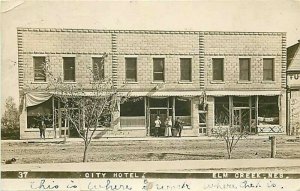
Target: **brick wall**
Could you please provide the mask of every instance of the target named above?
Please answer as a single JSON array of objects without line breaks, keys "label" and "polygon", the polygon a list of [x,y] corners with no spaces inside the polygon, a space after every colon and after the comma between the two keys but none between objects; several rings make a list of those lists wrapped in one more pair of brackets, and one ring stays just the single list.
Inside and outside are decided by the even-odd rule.
[{"label": "brick wall", "polygon": [[[33,83],[33,61],[32,57],[35,55],[45,55],[49,58],[53,70],[56,75],[62,75],[62,57],[71,55],[75,56],[76,68],[76,81],[82,84],[87,88],[90,88],[91,73],[88,68],[92,65],[92,55],[101,55],[105,52],[109,54],[106,62],[105,69],[106,75],[112,78],[116,85],[119,87],[123,86],[125,81],[125,56],[137,56],[137,63],[138,83],[132,84],[126,84],[125,88],[135,90],[149,90],[155,87],[157,83],[153,83],[153,57],[161,57],[165,58],[165,83],[161,90],[199,90],[203,89],[212,90],[238,90],[281,89],[285,84],[285,71],[286,65],[285,56],[285,44],[286,38],[284,33],[256,33],[222,32],[154,31],[132,31],[98,30],[70,29],[29,29],[23,28],[18,30],[19,81],[21,90],[25,86],[44,88],[47,85]],[[212,58],[219,57],[224,58],[225,82],[216,84],[212,82]],[[238,61],[240,57],[246,57],[251,59],[251,83],[239,83],[239,72]],[[180,73],[180,58],[186,57],[192,58],[192,83],[179,83]],[[262,81],[262,67],[263,58],[274,58],[275,62],[275,81],[270,83],[266,83]]]},{"label": "brick wall", "polygon": [[[205,75],[205,85],[206,89],[211,90],[264,90],[271,89],[269,90],[280,89],[283,84],[285,84],[285,62],[283,59],[284,51],[283,41],[285,37],[285,33],[231,33],[213,32],[204,34],[204,52],[205,56],[204,61]],[[224,58],[224,82],[216,83],[212,81],[212,58]],[[275,72],[275,82],[263,82],[263,58],[274,58]],[[243,82],[239,81],[239,58],[250,58],[251,62],[250,66],[251,68],[251,78],[250,82]]]},{"label": "brick wall", "polygon": [[157,54],[161,55],[170,54],[198,54],[199,44],[199,35],[195,34],[160,34],[162,33],[151,34],[143,33],[125,34],[117,34],[117,49],[119,53],[124,54]]}]

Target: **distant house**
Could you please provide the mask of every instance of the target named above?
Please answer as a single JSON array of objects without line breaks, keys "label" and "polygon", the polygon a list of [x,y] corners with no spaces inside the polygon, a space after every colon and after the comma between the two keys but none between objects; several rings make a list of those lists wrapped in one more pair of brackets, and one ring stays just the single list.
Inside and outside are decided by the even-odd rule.
[{"label": "distant house", "polygon": [[288,101],[288,115],[289,117],[288,126],[290,130],[289,133],[291,135],[295,135],[300,133],[300,39],[299,42],[287,48],[287,64],[288,68],[287,73],[288,97],[287,95]]},{"label": "distant house", "polygon": [[[162,121],[169,115],[173,120],[178,117],[185,122],[182,136],[211,136],[217,126],[234,126],[253,134],[286,134],[286,34],[281,32],[249,32],[181,31],[124,30],[56,29],[18,28],[18,55],[20,99],[23,106],[20,122],[21,139],[34,138],[39,137],[38,127],[40,124],[39,115],[48,115],[46,136],[50,138],[68,136],[73,134],[68,121],[64,116],[64,111],[56,99],[58,95],[45,92],[44,89],[47,85],[47,80],[42,70],[45,59],[50,61],[54,74],[63,76],[63,81],[67,84],[81,84],[89,91],[91,75],[86,68],[92,67],[102,59],[103,52],[109,54],[104,64],[101,76],[107,76],[111,77],[116,87],[123,92],[131,91],[131,97],[140,99],[134,102],[126,102],[118,105],[119,111],[114,113],[111,117],[115,121],[103,135],[109,137],[144,137],[153,135],[154,119],[159,115]],[[103,134],[103,129],[99,128],[98,133]]]}]

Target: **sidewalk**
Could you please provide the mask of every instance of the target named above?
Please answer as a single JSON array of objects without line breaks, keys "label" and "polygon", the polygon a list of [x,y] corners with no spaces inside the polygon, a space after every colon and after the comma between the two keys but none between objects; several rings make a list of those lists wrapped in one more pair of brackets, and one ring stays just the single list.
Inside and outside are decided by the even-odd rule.
[{"label": "sidewalk", "polygon": [[115,172],[160,172],[185,172],[204,170],[223,170],[231,171],[235,169],[243,170],[244,169],[248,171],[252,169],[256,170],[259,169],[263,171],[267,168],[280,168],[278,169],[290,168],[290,170],[295,170],[299,172],[300,168],[300,159],[229,159],[231,160],[222,159],[220,160],[192,160],[170,161],[144,161],[100,162],[76,163],[59,163],[37,164],[18,164],[2,165],[1,170],[4,171],[69,171],[74,172],[87,171],[96,172],[94,171],[103,172],[108,171]]},{"label": "sidewalk", "polygon": [[[93,142],[106,141],[155,141],[160,140],[158,141],[178,140],[178,139],[185,140],[213,140],[217,138],[215,137],[201,136],[199,137],[106,137],[94,139],[92,140]],[[4,143],[7,142],[17,142],[44,143],[52,143],[60,142],[64,140],[63,138],[57,138],[53,139],[44,139],[46,140],[40,139],[36,139],[16,140],[2,140],[0,141]],[[254,135],[252,136],[248,136],[247,139],[269,139],[269,135]],[[78,142],[83,141],[81,138],[67,138],[67,142]],[[292,138],[291,136],[280,135],[277,137],[283,137]]]}]

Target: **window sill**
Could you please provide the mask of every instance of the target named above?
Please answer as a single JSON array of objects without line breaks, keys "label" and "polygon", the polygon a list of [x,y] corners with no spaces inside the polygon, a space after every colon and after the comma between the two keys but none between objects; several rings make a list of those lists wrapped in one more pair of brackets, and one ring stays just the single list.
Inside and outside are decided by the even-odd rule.
[{"label": "window sill", "polygon": [[[24,132],[39,132],[39,129],[37,128],[31,128],[33,129],[28,128],[24,130],[26,131]],[[44,131],[52,131],[55,129],[53,128],[48,128]]]},{"label": "window sill", "polygon": [[253,82],[251,81],[239,81],[236,83],[243,84],[251,84]]},{"label": "window sill", "polygon": [[151,82],[151,84],[165,84],[167,82],[161,81],[155,81]]},{"label": "window sill", "polygon": [[211,84],[225,84],[225,82],[223,81],[210,81]]},{"label": "window sill", "polygon": [[269,84],[276,84],[276,81],[263,81],[260,83]]},{"label": "window sill", "polygon": [[39,82],[35,81],[37,82],[33,81],[35,82],[31,82],[31,84],[48,84],[48,82]]},{"label": "window sill", "polygon": [[119,129],[117,130],[121,131],[132,130],[144,130],[147,128],[143,127],[134,127],[130,126],[132,127],[128,126],[124,126]]},{"label": "window sill", "polygon": [[138,84],[140,82],[132,81],[125,81],[124,84]]},{"label": "window sill", "polygon": [[63,81],[63,83],[68,84],[77,84],[77,82],[69,81]]},{"label": "window sill", "polygon": [[[90,84],[106,84],[108,82],[103,81],[99,82],[101,81],[92,81],[94,82],[90,82]],[[75,83],[76,83],[76,82],[75,81]]]},{"label": "window sill", "polygon": [[192,126],[184,126],[183,124],[183,129],[193,129]]},{"label": "window sill", "polygon": [[177,83],[182,84],[193,84],[193,82],[191,81],[180,81]]}]

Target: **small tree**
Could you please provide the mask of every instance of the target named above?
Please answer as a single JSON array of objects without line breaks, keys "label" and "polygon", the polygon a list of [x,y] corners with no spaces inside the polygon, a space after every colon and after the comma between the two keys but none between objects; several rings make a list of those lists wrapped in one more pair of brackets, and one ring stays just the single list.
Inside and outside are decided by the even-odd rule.
[{"label": "small tree", "polygon": [[118,102],[122,102],[127,99],[128,95],[121,95],[110,78],[105,78],[102,72],[105,60],[107,56],[105,53],[100,60],[101,64],[96,64],[92,67],[87,68],[90,73],[91,79],[91,83],[85,83],[91,85],[88,89],[82,84],[78,82],[76,84],[68,83],[64,83],[61,76],[57,76],[52,73],[51,64],[48,59],[46,59],[45,70],[48,86],[45,91],[53,93],[56,99],[60,104],[60,108],[63,112],[62,116],[69,121],[70,128],[75,130],[79,137],[83,139],[84,145],[83,157],[82,161],[87,162],[87,154],[88,148],[94,136],[97,129],[102,128],[102,134],[115,123],[111,113],[118,109]]},{"label": "small tree", "polygon": [[17,139],[19,138],[19,112],[16,106],[14,99],[11,96],[7,98],[5,102],[5,110],[2,116],[1,123],[1,132],[2,138]]},{"label": "small tree", "polygon": [[[248,134],[246,131],[246,128],[240,128],[244,126],[243,125],[239,126],[230,124],[230,125],[223,126],[221,125],[225,123],[223,122],[222,124],[220,120],[216,120],[218,123],[217,128],[216,128],[214,133],[217,138],[224,140],[224,141],[226,145],[227,155],[229,159],[231,159],[233,150],[236,148],[237,144],[242,138],[246,138]],[[217,119],[223,119],[225,118],[221,116]]]}]

